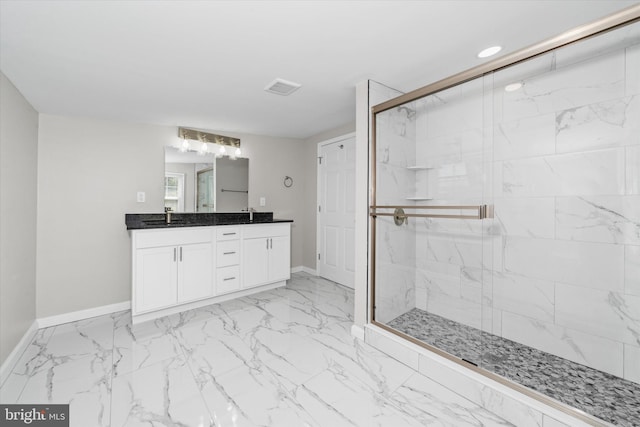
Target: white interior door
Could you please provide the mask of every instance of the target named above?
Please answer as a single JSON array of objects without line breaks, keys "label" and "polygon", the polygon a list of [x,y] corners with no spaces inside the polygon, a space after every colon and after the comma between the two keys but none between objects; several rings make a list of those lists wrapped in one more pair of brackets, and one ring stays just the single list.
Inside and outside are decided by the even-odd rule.
[{"label": "white interior door", "polygon": [[318,275],[346,286],[353,288],[355,271],[355,136],[348,136],[327,141],[318,145],[318,205],[317,238],[318,255],[317,266]]}]

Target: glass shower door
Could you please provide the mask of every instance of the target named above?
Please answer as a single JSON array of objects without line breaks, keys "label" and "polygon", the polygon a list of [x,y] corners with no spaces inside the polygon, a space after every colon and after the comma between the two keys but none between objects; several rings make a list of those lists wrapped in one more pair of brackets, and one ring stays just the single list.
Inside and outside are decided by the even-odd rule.
[{"label": "glass shower door", "polygon": [[491,246],[486,243],[490,219],[485,221],[487,200],[491,193],[491,175],[487,158],[490,154],[490,133],[484,131],[488,118],[484,111],[484,81],[479,79],[387,110],[376,114],[376,157],[375,220],[375,271],[374,320],[449,355],[479,366],[483,350],[483,329],[492,325],[491,310],[482,307],[486,291],[485,281],[490,284]]},{"label": "glass shower door", "polygon": [[467,82],[421,96],[431,88],[444,86],[443,81],[406,95],[407,103],[389,101],[374,107],[374,175],[372,205],[373,323],[406,337],[449,359],[468,362],[481,368],[480,373],[548,404],[564,403],[559,408],[582,419],[586,413],[617,425],[634,425],[640,415],[640,24],[636,22],[491,71]]},{"label": "glass shower door", "polygon": [[214,178],[213,169],[209,168],[197,172],[197,212],[215,212],[215,203]]}]

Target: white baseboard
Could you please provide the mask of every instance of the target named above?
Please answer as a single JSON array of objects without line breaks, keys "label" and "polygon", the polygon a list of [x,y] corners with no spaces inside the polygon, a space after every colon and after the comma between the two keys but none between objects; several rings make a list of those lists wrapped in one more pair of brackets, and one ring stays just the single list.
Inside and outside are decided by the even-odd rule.
[{"label": "white baseboard", "polygon": [[291,273],[295,273],[302,272],[312,275],[317,276],[317,271],[313,269],[309,268],[305,266],[297,266],[292,268],[291,269]]},{"label": "white baseboard", "polygon": [[317,276],[318,275],[317,270],[313,269],[303,266],[302,269],[303,269],[302,271],[311,275]]},{"label": "white baseboard", "polygon": [[118,303],[67,313],[37,319],[38,328],[44,328],[95,317],[120,311],[129,310],[131,307],[131,301],[126,301],[124,302]]},{"label": "white baseboard", "polygon": [[351,328],[351,335],[354,337],[359,339],[363,341],[365,340],[365,332],[364,327],[353,324]]},{"label": "white baseboard", "polygon": [[3,385],[17,362],[33,339],[38,330],[38,323],[35,319],[13,350],[7,357],[0,367],[0,385]]}]

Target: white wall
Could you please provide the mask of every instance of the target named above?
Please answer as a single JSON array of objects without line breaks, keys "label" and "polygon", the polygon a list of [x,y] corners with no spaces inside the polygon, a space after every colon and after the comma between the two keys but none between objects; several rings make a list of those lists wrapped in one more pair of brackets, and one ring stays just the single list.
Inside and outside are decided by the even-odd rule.
[{"label": "white wall", "polygon": [[[221,133],[230,136],[240,138],[243,157],[249,158],[249,206],[259,211],[274,213],[274,218],[294,220],[292,226],[291,267],[297,267],[302,265],[303,238],[304,230],[308,223],[304,213],[304,203],[300,203],[304,196],[307,173],[304,163],[300,160],[304,157],[304,145],[301,140],[290,138],[284,138],[244,134]],[[293,184],[290,188],[286,188],[283,183],[285,176],[290,176],[293,180]],[[266,206],[260,207],[259,202],[260,197],[266,197]]]},{"label": "white wall", "polygon": [[38,114],[7,78],[0,72],[0,255],[0,365],[4,361],[32,324],[36,316],[36,239]]},{"label": "white wall", "polygon": [[[41,114],[40,119],[38,158],[38,187],[37,316],[44,317],[126,301],[130,300],[130,240],[124,222],[124,213],[163,212],[164,146],[175,141],[176,129],[171,127],[135,124],[56,116]],[[146,191],[146,203],[136,203],[136,191]]]},{"label": "white wall", "polygon": [[[356,199],[355,252],[354,297],[354,325],[360,328],[368,322],[368,301],[369,297],[368,274],[368,248],[369,218],[368,214],[369,190],[369,118],[370,114],[369,95],[369,81],[363,81],[356,85],[356,179]],[[363,329],[360,337],[364,337]]]},{"label": "white wall", "polygon": [[[130,239],[124,223],[124,213],[163,212],[164,147],[175,142],[177,131],[175,127],[139,124],[47,115],[40,115],[38,158],[38,203],[40,208],[37,217],[38,234],[37,293],[37,317],[45,317],[130,300]],[[306,173],[303,161],[304,146],[300,140],[245,134],[218,133],[241,138],[243,156],[250,158],[249,204],[261,211],[273,211],[275,217],[293,219],[292,234],[292,266],[302,265],[302,239],[304,223],[303,203]],[[281,184],[286,174],[294,179],[294,186],[287,189]],[[136,191],[146,191],[146,203],[136,203]],[[259,207],[260,196],[267,198],[266,207]]]}]

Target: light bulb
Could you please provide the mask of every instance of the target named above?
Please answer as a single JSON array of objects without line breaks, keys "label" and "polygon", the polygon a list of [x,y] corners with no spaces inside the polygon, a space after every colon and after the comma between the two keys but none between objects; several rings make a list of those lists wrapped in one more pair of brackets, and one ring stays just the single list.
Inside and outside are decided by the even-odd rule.
[{"label": "light bulb", "polygon": [[181,152],[185,152],[190,149],[190,145],[187,139],[185,138],[184,138],[181,145],[180,150]]},{"label": "light bulb", "polygon": [[208,149],[206,142],[203,142],[200,149],[198,153],[200,155],[205,155],[207,153]]},{"label": "light bulb", "polygon": [[235,152],[235,156],[237,157],[241,156],[241,150],[238,146],[238,148],[236,148]]},{"label": "light bulb", "polygon": [[226,154],[226,149],[225,147],[221,145],[219,148],[218,153],[221,157],[222,156]]}]

